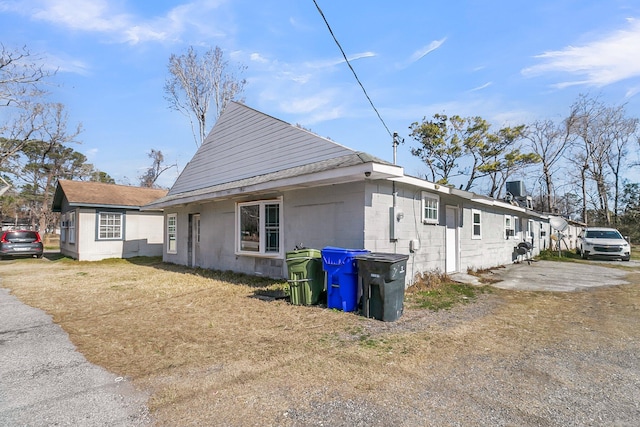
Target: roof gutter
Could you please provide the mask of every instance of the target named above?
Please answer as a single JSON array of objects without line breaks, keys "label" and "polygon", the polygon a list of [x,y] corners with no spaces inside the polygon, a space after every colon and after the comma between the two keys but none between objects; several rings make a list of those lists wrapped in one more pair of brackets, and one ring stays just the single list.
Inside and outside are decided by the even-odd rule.
[{"label": "roof gutter", "polygon": [[143,207],[142,210],[163,209],[198,202],[198,203],[232,198],[250,194],[257,194],[317,187],[329,185],[368,180],[388,179],[403,176],[404,172],[402,167],[370,162],[361,164],[290,177],[243,185],[244,179],[237,182],[195,190],[162,198]]}]

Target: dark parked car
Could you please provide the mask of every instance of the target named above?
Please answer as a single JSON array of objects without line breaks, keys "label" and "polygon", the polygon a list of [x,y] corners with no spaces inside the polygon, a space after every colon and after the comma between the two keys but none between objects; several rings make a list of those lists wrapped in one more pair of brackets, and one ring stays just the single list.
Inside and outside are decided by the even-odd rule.
[{"label": "dark parked car", "polygon": [[43,257],[43,244],[38,232],[27,230],[10,230],[8,231],[1,232],[0,243],[0,257],[21,256],[35,256],[39,258]]}]

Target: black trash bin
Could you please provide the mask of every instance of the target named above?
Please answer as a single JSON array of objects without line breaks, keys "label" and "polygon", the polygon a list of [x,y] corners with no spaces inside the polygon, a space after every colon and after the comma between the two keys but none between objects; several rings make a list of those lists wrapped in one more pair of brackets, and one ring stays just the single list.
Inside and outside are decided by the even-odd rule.
[{"label": "black trash bin", "polygon": [[404,298],[406,270],[408,255],[383,253],[371,253],[364,255],[360,255],[356,257],[358,269],[358,279],[361,295],[361,315],[383,321],[395,321],[402,315]]}]

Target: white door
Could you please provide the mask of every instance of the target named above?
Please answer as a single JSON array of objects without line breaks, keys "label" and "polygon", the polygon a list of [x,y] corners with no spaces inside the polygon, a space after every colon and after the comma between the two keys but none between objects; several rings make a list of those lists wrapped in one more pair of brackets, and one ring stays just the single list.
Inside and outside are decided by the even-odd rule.
[{"label": "white door", "polygon": [[447,206],[446,209],[446,233],[445,237],[446,251],[446,273],[458,272],[458,208]]},{"label": "white door", "polygon": [[191,265],[194,267],[200,266],[200,214],[194,214],[192,218],[192,261]]}]

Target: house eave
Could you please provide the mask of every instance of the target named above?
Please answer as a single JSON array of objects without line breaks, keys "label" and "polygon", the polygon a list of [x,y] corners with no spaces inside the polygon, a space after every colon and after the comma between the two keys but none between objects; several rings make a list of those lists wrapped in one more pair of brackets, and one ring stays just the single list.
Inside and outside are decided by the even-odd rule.
[{"label": "house eave", "polygon": [[369,180],[381,180],[403,176],[403,167],[370,162],[361,164],[290,177],[272,180],[254,184],[233,186],[220,189],[213,187],[191,191],[164,198],[143,207],[142,210],[161,209],[182,206],[192,203],[202,203],[233,198],[240,198],[248,194],[258,196],[262,194],[323,186]]},{"label": "house eave", "polygon": [[455,196],[479,204],[486,206],[491,206],[518,212],[531,214],[543,218],[547,217],[520,206],[516,206],[504,201],[483,196],[468,191],[457,189],[456,188],[438,184],[423,180],[419,178],[408,176],[403,176],[398,178],[390,178],[394,181],[418,187],[430,192]]},{"label": "house eave", "polygon": [[[138,211],[142,210],[142,206],[118,205],[95,204],[89,203],[69,203],[68,206],[72,208],[107,209],[135,210]],[[61,212],[61,209],[53,209],[52,212]]]}]

